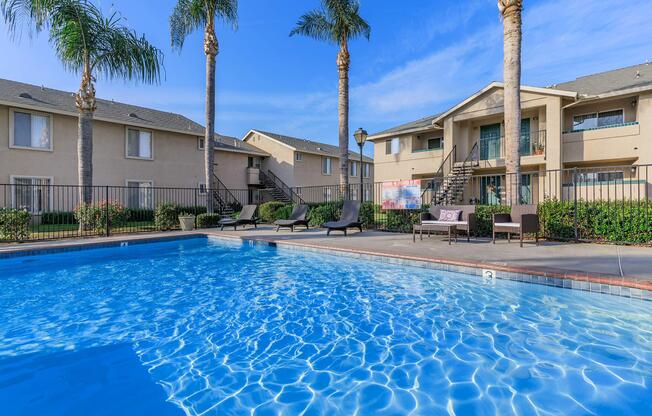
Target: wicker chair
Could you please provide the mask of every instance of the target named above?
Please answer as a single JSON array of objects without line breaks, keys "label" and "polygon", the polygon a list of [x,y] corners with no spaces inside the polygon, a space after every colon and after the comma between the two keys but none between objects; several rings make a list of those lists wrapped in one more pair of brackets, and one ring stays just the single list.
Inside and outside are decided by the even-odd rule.
[{"label": "wicker chair", "polygon": [[514,205],[511,210],[511,214],[503,214],[499,213],[493,215],[493,232],[492,240],[495,245],[496,233],[501,232],[507,233],[508,242],[511,241],[511,234],[518,234],[520,239],[520,247],[523,247],[523,238],[524,234],[529,233],[535,234],[536,245],[538,245],[539,223],[539,218],[537,212],[537,205]]}]

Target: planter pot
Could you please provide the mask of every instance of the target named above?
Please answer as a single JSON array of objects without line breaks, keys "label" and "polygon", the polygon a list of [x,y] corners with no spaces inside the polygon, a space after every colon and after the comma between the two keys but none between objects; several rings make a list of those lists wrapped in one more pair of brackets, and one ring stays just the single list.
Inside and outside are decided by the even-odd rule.
[{"label": "planter pot", "polygon": [[182,231],[193,231],[195,222],[195,218],[194,214],[189,216],[179,216],[178,219],[179,217],[180,226]]}]

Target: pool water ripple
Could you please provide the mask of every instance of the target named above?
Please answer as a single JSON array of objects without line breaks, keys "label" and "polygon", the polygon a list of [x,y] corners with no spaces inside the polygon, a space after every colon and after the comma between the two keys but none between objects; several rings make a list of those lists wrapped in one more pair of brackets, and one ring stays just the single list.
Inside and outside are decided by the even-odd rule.
[{"label": "pool water ripple", "polygon": [[[182,413],[190,415],[351,415],[367,415],[650,414],[652,410],[652,320],[647,302],[508,281],[485,285],[476,277],[395,265],[199,238],[179,241],[82,251],[0,261],[0,406],[17,382],[12,360],[31,355],[52,355],[64,351],[86,351],[105,346],[128,343],[150,378]],[[23,394],[25,407],[38,402],[38,395]],[[51,375],[53,383],[67,370],[64,365]],[[121,380],[101,380],[107,390]]]}]

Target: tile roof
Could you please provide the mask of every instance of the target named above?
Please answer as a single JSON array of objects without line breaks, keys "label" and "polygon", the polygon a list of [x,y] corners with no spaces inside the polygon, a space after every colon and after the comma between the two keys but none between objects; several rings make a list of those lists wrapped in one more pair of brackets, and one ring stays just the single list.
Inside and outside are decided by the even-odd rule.
[{"label": "tile roof", "polygon": [[421,118],[415,121],[410,122],[397,126],[375,133],[370,136],[384,135],[392,133],[398,133],[406,131],[409,131],[413,129],[424,128],[432,125],[433,121],[443,113],[438,113],[433,115]]},{"label": "tile roof", "polygon": [[[97,98],[97,109],[95,113],[96,118],[129,125],[149,126],[156,129],[177,131],[195,135],[204,135],[204,129],[201,125],[179,114],[167,112]],[[77,114],[74,97],[74,93],[3,79],[0,79],[0,101],[18,106],[36,107],[48,111]]]},{"label": "tile roof", "polygon": [[270,154],[244,141],[234,137],[221,135],[216,134],[214,144],[216,149],[223,149],[229,151],[233,151],[244,152],[257,155],[264,156],[268,156]]},{"label": "tile roof", "polygon": [[[264,131],[255,129],[252,131],[262,134],[285,144],[296,149],[296,150],[308,153],[313,153],[333,157],[339,157],[339,147],[332,145],[314,141]],[[356,152],[349,151],[349,157],[352,159],[359,160],[360,154]],[[364,156],[363,160],[366,162],[374,162],[371,158]]]},{"label": "tile roof", "polygon": [[586,95],[597,95],[611,92],[615,92],[627,89],[648,86],[652,86],[652,63],[645,63],[580,77],[572,81],[560,83],[549,87],[552,88],[577,92]]}]

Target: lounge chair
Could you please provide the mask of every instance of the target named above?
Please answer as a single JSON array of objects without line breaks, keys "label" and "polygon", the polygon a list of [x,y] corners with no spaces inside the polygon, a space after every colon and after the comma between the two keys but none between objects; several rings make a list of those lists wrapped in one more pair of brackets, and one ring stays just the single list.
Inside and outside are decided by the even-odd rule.
[{"label": "lounge chair", "polygon": [[537,205],[514,205],[511,210],[511,214],[493,214],[493,242],[495,245],[496,233],[503,232],[507,233],[508,242],[511,241],[511,234],[519,234],[520,242],[520,247],[523,247],[523,236],[527,233],[534,233],[535,237],[536,245],[538,245],[539,219],[537,212]]},{"label": "lounge chair", "polygon": [[278,220],[273,223],[277,226],[277,233],[280,228],[290,228],[293,233],[293,231],[295,226],[302,225],[309,229],[309,224],[307,219],[306,221],[306,217],[308,210],[308,205],[300,204],[294,207],[289,219],[285,220]]},{"label": "lounge chair", "polygon": [[341,217],[339,221],[333,221],[323,224],[323,227],[327,228],[327,235],[330,235],[331,230],[336,230],[343,231],[345,236],[347,235],[347,228],[358,228],[362,233],[362,224],[359,220],[359,213],[361,205],[359,201],[348,201],[344,201]]},{"label": "lounge chair", "polygon": [[218,222],[222,231],[225,226],[233,226],[235,231],[238,227],[236,226],[250,224],[257,228],[257,219],[254,217],[257,207],[256,205],[245,205],[242,209],[238,219],[232,218],[223,219]]},{"label": "lounge chair", "polygon": [[[461,231],[465,232],[467,236],[467,241],[470,241],[470,236],[472,235],[477,236],[477,219],[475,211],[477,206],[473,205],[457,205],[455,206],[431,206],[427,212],[421,214],[420,221],[421,226],[428,225],[440,225],[444,226],[452,224],[455,224],[455,230],[456,236]],[[442,210],[454,211],[457,210],[461,211],[460,217],[455,220],[442,221],[440,215]]]}]

